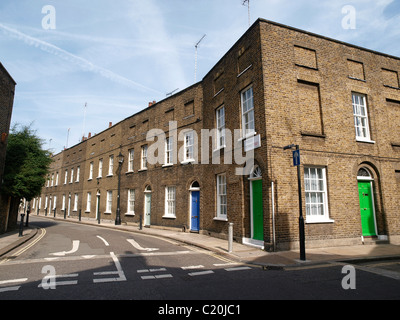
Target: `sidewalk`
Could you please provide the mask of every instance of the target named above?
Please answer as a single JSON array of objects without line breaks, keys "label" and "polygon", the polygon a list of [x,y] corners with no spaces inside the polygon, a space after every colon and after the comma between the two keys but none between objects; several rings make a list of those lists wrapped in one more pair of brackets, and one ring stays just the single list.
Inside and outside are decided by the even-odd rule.
[{"label": "sidewalk", "polygon": [[[58,218],[38,216],[41,218],[84,224],[99,227],[115,229],[141,234],[145,234],[181,242],[191,245],[213,252],[236,262],[258,265],[268,269],[288,269],[313,265],[356,260],[372,260],[392,258],[400,258],[400,246],[389,244],[348,246],[317,248],[318,249],[308,249],[306,244],[306,261],[299,261],[299,250],[272,252],[266,252],[257,248],[234,242],[232,252],[228,253],[228,241],[210,236],[176,230],[156,228],[156,227],[139,230],[138,226],[132,225],[125,225],[117,226],[112,222],[101,221],[101,225],[95,220],[83,220],[79,222],[77,219],[73,218],[64,219],[59,217]],[[36,235],[38,229],[34,228],[24,228],[23,238],[18,236],[18,230],[0,236],[0,257],[14,248],[21,245]]]}]

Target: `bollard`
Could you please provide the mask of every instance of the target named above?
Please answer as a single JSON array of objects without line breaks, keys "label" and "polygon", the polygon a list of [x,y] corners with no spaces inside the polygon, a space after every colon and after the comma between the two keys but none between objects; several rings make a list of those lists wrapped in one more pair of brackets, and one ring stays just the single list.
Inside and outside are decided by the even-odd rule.
[{"label": "bollard", "polygon": [[231,253],[232,253],[233,249],[233,223],[229,223],[228,234],[228,252]]},{"label": "bollard", "polygon": [[54,208],[54,218],[56,218],[56,208]]},{"label": "bollard", "polygon": [[21,214],[21,218],[19,232],[19,237],[22,237],[23,235],[23,226],[24,218],[25,214]]},{"label": "bollard", "polygon": [[140,215],[139,226],[139,230],[142,230],[142,215]]},{"label": "bollard", "polygon": [[79,221],[81,221],[81,208],[79,211]]}]

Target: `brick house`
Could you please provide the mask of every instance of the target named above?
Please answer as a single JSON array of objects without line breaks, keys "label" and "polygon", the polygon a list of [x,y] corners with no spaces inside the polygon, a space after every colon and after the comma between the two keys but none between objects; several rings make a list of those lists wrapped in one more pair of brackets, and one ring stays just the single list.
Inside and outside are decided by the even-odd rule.
[{"label": "brick house", "polygon": [[[0,64],[0,136],[0,188],[3,181],[4,168],[6,156],[7,142],[9,132],[12,113],[16,82],[13,79],[1,63]],[[8,219],[8,213],[10,205],[8,197],[0,194],[0,233],[7,231]]]},{"label": "brick house", "polygon": [[[52,192],[57,193],[58,209],[64,196],[71,194],[77,210],[82,209],[82,217],[115,220],[118,197],[119,153],[123,155],[120,185],[120,210],[122,223],[138,223],[141,218],[145,226],[175,227],[226,238],[229,222],[234,223],[234,236],[237,241],[271,250],[298,247],[298,227],[299,205],[297,178],[291,152],[282,150],[284,146],[294,144],[300,147],[302,198],[307,247],[354,244],[369,240],[385,240],[394,243],[400,243],[399,199],[395,196],[400,193],[400,58],[359,47],[259,18],[249,29],[199,82],[164,100],[152,103],[147,108],[56,156],[62,158],[61,171],[71,170],[66,163],[66,154],[82,152],[79,181],[73,184],[75,189],[56,190],[52,186],[44,188],[42,198]],[[250,163],[241,161],[251,153]],[[157,162],[148,160],[159,157]]]}]

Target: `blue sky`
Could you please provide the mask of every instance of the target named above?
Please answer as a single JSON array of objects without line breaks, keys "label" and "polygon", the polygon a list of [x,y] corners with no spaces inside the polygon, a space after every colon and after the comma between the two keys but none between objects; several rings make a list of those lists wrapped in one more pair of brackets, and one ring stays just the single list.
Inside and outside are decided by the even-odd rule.
[{"label": "blue sky", "polygon": [[[33,122],[32,126],[45,142],[44,147],[56,152],[61,151],[68,142],[69,147],[79,142],[83,133],[98,133],[107,128],[109,122],[116,123],[146,107],[149,101],[160,101],[177,88],[181,90],[193,84],[195,77],[195,44],[206,33],[206,38],[200,43],[198,54],[197,81],[201,79],[248,28],[248,11],[242,0],[98,0],[94,1],[68,0],[1,0],[0,5],[0,61],[17,82],[12,123],[28,124]],[[258,18],[263,18],[396,56],[400,56],[400,0],[250,0],[251,24]],[[55,8],[55,29],[44,29],[41,21],[52,22],[42,10],[47,4]],[[349,18],[348,11],[342,11],[346,5],[355,9],[355,29],[343,28],[343,20]]]}]

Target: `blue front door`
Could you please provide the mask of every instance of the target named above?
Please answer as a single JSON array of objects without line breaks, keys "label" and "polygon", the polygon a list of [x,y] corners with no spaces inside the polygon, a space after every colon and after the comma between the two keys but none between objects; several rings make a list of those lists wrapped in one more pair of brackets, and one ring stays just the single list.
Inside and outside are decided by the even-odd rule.
[{"label": "blue front door", "polygon": [[200,191],[192,191],[191,194],[191,231],[199,231],[199,227],[200,209]]}]

